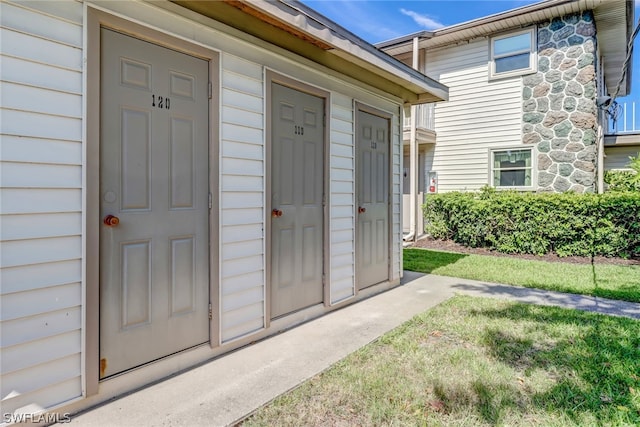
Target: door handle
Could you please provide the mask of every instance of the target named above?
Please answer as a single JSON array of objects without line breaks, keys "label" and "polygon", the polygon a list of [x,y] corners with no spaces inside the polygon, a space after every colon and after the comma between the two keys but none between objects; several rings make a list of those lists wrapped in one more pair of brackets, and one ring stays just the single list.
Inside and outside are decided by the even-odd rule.
[{"label": "door handle", "polygon": [[283,215],[283,211],[278,209],[273,209],[272,212],[272,217],[276,218],[277,217],[281,217]]},{"label": "door handle", "polygon": [[106,225],[112,227],[114,227],[118,225],[120,221],[119,218],[113,215],[108,215],[104,217],[103,222]]},{"label": "door handle", "polygon": [[358,207],[358,212],[359,214],[364,213],[366,212],[366,208],[360,207]]}]

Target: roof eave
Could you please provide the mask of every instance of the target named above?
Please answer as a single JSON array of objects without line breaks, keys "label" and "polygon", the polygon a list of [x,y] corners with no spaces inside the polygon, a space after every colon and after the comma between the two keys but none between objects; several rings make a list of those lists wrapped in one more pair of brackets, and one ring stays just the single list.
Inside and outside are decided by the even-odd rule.
[{"label": "roof eave", "polygon": [[[216,2],[196,0],[174,0],[177,4],[241,30],[246,33],[288,50],[353,78],[365,81],[374,87],[399,97],[406,103],[418,103],[444,101],[448,99],[448,87],[424,75],[376,48],[322,15],[295,0],[225,0]],[[237,19],[238,13],[243,13],[243,19]]]},{"label": "roof eave", "polygon": [[279,0],[275,1],[253,0],[243,0],[277,19],[294,27],[308,35],[333,47],[329,52],[361,66],[366,67],[382,77],[397,82],[407,89],[415,92],[418,97],[414,100],[404,100],[412,103],[428,101],[428,102],[448,100],[448,87],[426,76],[378,49],[334,22],[296,0]]},{"label": "roof eave", "polygon": [[[413,51],[412,41],[415,36],[420,38],[419,45],[420,49],[433,49],[447,46],[481,37],[486,37],[500,32],[528,26],[559,16],[593,9],[598,29],[598,43],[605,67],[605,79],[609,92],[613,91],[621,73],[622,65],[627,52],[626,40],[630,39],[633,30],[634,18],[633,2],[626,0],[547,0],[541,2],[436,30],[429,33],[428,37],[421,37],[420,32],[377,44],[377,47],[394,56]],[[631,67],[630,65],[620,90],[619,96],[625,96],[631,92]],[[611,18],[610,9],[617,9],[619,14],[626,17],[624,25]],[[613,34],[612,41],[603,42],[605,33]]]},{"label": "roof eave", "polygon": [[[458,35],[460,42],[468,38],[468,32],[465,30],[473,30],[479,33],[482,32],[479,28],[484,28],[491,24],[517,17],[524,17],[525,20],[536,12],[548,9],[557,8],[564,5],[585,3],[586,0],[545,0],[540,2],[505,11],[453,25],[430,31],[426,39],[437,39],[447,35]],[[407,49],[410,45],[411,40],[416,36],[420,37],[420,33],[416,33],[405,36],[375,44],[375,46],[386,51],[396,48],[402,48]],[[592,0],[591,3],[596,4],[603,0]]]}]

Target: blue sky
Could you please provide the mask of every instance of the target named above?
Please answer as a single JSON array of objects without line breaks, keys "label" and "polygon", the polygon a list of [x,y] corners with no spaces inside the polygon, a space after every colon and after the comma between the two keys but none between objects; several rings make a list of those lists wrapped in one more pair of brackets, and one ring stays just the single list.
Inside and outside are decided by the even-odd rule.
[{"label": "blue sky", "polygon": [[424,0],[420,1],[402,0],[303,0],[304,3],[341,25],[360,37],[370,42],[375,43],[423,30],[431,30],[459,23],[537,2],[538,0],[495,0],[491,1],[475,0]]},{"label": "blue sky", "polygon": [[[432,30],[538,2],[539,0],[424,0],[419,1],[411,0],[301,0],[307,5],[334,21],[368,42],[375,43],[423,30]],[[633,64],[632,99],[640,99],[640,39],[640,35],[635,42]],[[635,0],[635,20],[640,16],[640,0]],[[626,100],[622,97],[619,101]]]}]

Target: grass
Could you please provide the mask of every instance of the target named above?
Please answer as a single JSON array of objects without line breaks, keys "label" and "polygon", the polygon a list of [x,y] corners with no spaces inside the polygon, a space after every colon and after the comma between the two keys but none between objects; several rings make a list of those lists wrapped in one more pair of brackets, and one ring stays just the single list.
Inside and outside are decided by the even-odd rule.
[{"label": "grass", "polygon": [[421,249],[404,249],[404,269],[414,271],[470,279],[564,292],[596,296],[627,301],[640,302],[640,265],[573,264],[481,255],[452,253]]},{"label": "grass", "polygon": [[629,426],[640,425],[640,321],[552,307],[535,306],[496,300],[458,296],[420,315],[346,358],[325,372],[272,402],[244,422],[244,426],[380,426],[497,426]]}]

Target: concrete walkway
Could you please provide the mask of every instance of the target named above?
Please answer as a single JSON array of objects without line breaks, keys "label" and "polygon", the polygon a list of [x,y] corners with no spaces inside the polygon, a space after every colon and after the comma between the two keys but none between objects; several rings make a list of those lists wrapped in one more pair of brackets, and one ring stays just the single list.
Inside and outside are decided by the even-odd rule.
[{"label": "concrete walkway", "polygon": [[72,418],[71,424],[82,426],[221,426],[233,424],[271,400],[321,372],[349,354],[418,314],[458,294],[506,299],[528,303],[558,306],[640,319],[640,304],[594,298],[439,276],[405,272],[403,285],[227,355],[213,361]]}]

